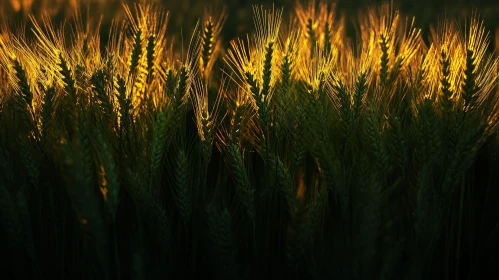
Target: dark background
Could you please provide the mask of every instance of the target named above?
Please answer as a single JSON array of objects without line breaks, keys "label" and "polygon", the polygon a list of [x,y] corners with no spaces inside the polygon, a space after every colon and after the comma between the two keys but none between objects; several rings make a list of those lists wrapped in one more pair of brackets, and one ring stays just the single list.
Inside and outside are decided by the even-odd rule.
[{"label": "dark background", "polygon": [[[217,2],[222,2],[227,6],[228,18],[222,34],[226,42],[235,37],[243,36],[253,30],[252,11],[251,6],[255,4],[263,4],[270,8],[273,2],[277,8],[284,7],[284,20],[294,9],[296,0],[277,0],[273,1],[251,0],[152,0],[147,2],[161,3],[170,11],[169,30],[170,34],[177,35],[181,33],[190,34],[197,20],[203,13],[207,6]],[[32,14],[37,17],[44,13],[49,13],[55,22],[61,22],[68,18],[76,6],[80,6],[83,19],[88,13],[92,19],[98,19],[101,14],[103,18],[102,31],[105,34],[113,18],[119,15],[123,10],[121,6],[122,1],[116,0],[0,0],[0,13],[3,19],[7,19],[9,25],[17,26],[23,23],[29,28],[28,14]],[[423,35],[427,34],[429,25],[436,23],[441,16],[445,14],[451,17],[462,20],[469,16],[472,10],[476,10],[483,18],[490,33],[492,45],[498,46],[499,32],[499,1],[487,0],[393,0],[394,7],[401,11],[403,15],[415,16],[417,26],[423,29]],[[355,22],[358,17],[369,7],[378,5],[388,1],[374,0],[337,0],[328,2],[337,4],[337,11],[347,19],[347,23]],[[34,2],[28,8],[15,10],[16,3],[27,2]],[[348,24],[347,32],[352,36],[353,30],[352,25]],[[137,1],[124,0],[125,3],[132,3]]]}]

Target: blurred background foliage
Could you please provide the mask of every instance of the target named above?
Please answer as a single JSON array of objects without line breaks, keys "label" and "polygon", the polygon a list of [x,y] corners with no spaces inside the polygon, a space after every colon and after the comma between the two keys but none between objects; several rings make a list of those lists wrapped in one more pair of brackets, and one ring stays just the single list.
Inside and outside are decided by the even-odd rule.
[{"label": "blurred background foliage", "polygon": [[[32,15],[38,18],[47,13],[57,23],[62,23],[66,19],[72,16],[77,7],[87,7],[87,10],[79,11],[83,19],[91,18],[94,25],[102,15],[101,27],[103,44],[107,38],[106,33],[109,28],[113,19],[118,18],[123,11],[121,3],[131,3],[141,1],[159,3],[170,11],[169,26],[170,34],[179,38],[183,34],[184,40],[189,37],[197,21],[205,12],[205,7],[222,4],[227,7],[228,18],[222,34],[226,44],[233,38],[243,36],[252,30],[253,26],[251,6],[257,4],[268,6],[273,4],[277,7],[284,7],[284,15],[289,15],[295,7],[296,0],[185,0],[178,1],[159,0],[1,0],[0,5],[0,15],[13,27],[21,27],[29,30],[29,23],[28,16]],[[392,2],[394,7],[407,16],[415,16],[417,26],[423,29],[423,36],[428,33],[429,25],[437,22],[444,15],[461,20],[469,17],[472,12],[477,12],[484,19],[486,27],[490,30],[491,48],[499,49],[499,1],[469,0],[387,0]],[[353,37],[355,36],[355,28],[351,23],[371,6],[375,6],[388,1],[384,0],[331,0],[330,3],[336,3],[337,15],[345,17],[347,25],[347,34]],[[180,45],[182,40],[176,40]]]}]

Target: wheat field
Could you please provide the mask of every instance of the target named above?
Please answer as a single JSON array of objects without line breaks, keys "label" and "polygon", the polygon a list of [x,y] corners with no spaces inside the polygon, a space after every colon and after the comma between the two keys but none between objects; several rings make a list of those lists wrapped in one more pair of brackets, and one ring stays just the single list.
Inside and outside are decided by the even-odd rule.
[{"label": "wheat field", "polygon": [[[474,10],[463,21],[445,14],[424,33],[414,17],[402,13],[389,3],[367,7],[357,18],[346,18],[331,1],[319,0],[298,1],[286,10],[274,4],[252,6],[253,30],[234,39],[223,37],[230,11],[222,2],[206,6],[190,32],[169,29],[169,22],[176,16],[163,5],[146,1],[119,4],[118,12],[105,22],[97,13],[84,18],[77,0],[68,8],[71,16],[61,23],[50,13],[35,15],[13,0],[9,8],[23,13],[21,24],[14,25],[5,20],[0,25],[0,211],[1,267],[6,279],[192,279],[484,279],[485,275],[498,275],[499,251],[499,58],[493,47],[496,35],[486,27],[482,16]],[[48,8],[62,1],[44,1]]]}]

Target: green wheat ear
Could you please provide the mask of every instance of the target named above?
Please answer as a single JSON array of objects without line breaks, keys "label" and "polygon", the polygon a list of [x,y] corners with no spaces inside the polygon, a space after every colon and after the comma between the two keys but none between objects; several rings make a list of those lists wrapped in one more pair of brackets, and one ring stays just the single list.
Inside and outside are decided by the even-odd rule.
[{"label": "green wheat ear", "polygon": [[317,40],[315,32],[313,28],[313,19],[311,18],[309,18],[307,22],[306,29],[306,31],[310,41],[310,58],[313,58],[315,54],[315,50],[317,42]]},{"label": "green wheat ear", "polygon": [[263,99],[264,98],[268,96],[270,92],[270,86],[272,75],[272,62],[274,54],[274,42],[270,42],[266,47],[263,71],[263,78],[262,89],[261,94]]},{"label": "green wheat ear", "polygon": [[154,126],[153,136],[151,146],[151,177],[155,177],[160,168],[165,146],[165,142],[167,135],[167,121],[168,121],[166,112],[162,111],[158,113],[157,119]]},{"label": "green wheat ear", "polygon": [[96,96],[100,106],[105,119],[107,119],[110,124],[114,122],[114,109],[113,104],[110,97],[107,92],[106,85],[106,81],[105,74],[103,70],[99,70],[91,76],[91,82],[94,88],[94,90],[97,94]]},{"label": "green wheat ear", "polygon": [[153,77],[155,73],[155,65],[154,63],[157,55],[155,51],[156,45],[156,39],[154,35],[150,35],[148,38],[146,49],[147,57],[147,67],[148,77],[147,79],[149,84],[153,79]]},{"label": "green wheat ear", "polygon": [[306,140],[301,130],[301,127],[297,126],[296,128],[291,131],[291,136],[292,142],[290,151],[292,160],[292,170],[295,171],[300,167],[301,167],[304,161],[307,150],[307,144],[305,140]]},{"label": "green wheat ear", "polygon": [[186,226],[191,218],[192,208],[192,197],[191,186],[189,180],[190,175],[189,172],[189,165],[188,158],[186,154],[183,150],[179,150],[177,154],[175,162],[174,175],[174,183],[176,196],[175,196],[178,208],[183,221]]},{"label": "green wheat ear", "polygon": [[253,74],[249,72],[246,72],[245,75],[246,82],[250,85],[250,90],[257,101],[260,94],[260,89],[258,85],[257,81]]},{"label": "green wheat ear", "polygon": [[473,50],[467,49],[466,54],[466,67],[464,73],[465,77],[464,82],[462,89],[463,91],[462,96],[464,100],[464,105],[466,109],[470,110],[474,109],[474,107],[478,99],[478,95],[477,94],[479,89],[476,83],[475,70],[476,66],[475,63],[475,59]]},{"label": "green wheat ear", "polygon": [[185,65],[183,65],[180,69],[179,73],[178,74],[178,84],[176,88],[175,95],[175,101],[177,105],[180,105],[182,100],[187,93],[188,89],[188,81],[190,73]]},{"label": "green wheat ear", "polygon": [[324,34],[324,42],[325,40],[324,47],[324,53],[326,56],[329,55],[332,49],[331,36],[331,28],[329,22],[327,22],[325,23]]},{"label": "green wheat ear", "polygon": [[18,58],[13,58],[12,60],[14,71],[17,79],[18,93],[20,94],[15,96],[16,100],[16,104],[15,105],[25,126],[26,129],[31,129],[35,134],[35,138],[39,139],[38,138],[39,134],[38,128],[36,127],[37,123],[36,117],[33,106],[33,94],[30,88],[26,74],[25,70],[17,59]]},{"label": "green wheat ear", "polygon": [[440,99],[441,109],[444,113],[446,115],[451,111],[453,104],[451,99],[453,94],[451,89],[450,78],[450,59],[444,49],[443,51],[442,49],[440,62],[442,79],[440,81],[442,88],[442,94],[440,95]]},{"label": "green wheat ear", "polygon": [[166,76],[165,81],[166,79],[165,85],[167,88],[167,93],[168,97],[174,97],[176,85],[175,86],[176,81],[176,77],[172,69],[169,69],[167,73],[166,72]]},{"label": "green wheat ear", "polygon": [[18,80],[18,85],[20,89],[21,96],[27,106],[28,105],[32,110],[32,106],[33,94],[31,91],[26,74],[25,70],[24,69],[20,63],[15,57],[13,60],[13,66],[15,73],[16,76]]},{"label": "green wheat ear", "polygon": [[235,143],[230,143],[225,149],[226,157],[226,161],[235,183],[237,191],[247,215],[249,219],[253,222],[255,222],[256,213],[255,196],[255,191],[252,187],[249,180],[243,160],[240,152],[238,148]]},{"label": "green wheat ear", "polygon": [[366,72],[361,72],[358,77],[355,86],[354,98],[353,102],[354,120],[354,121],[358,121],[360,117],[363,106],[364,98],[365,94],[366,96],[367,88],[367,76]]},{"label": "green wheat ear", "polygon": [[59,61],[60,73],[62,76],[62,81],[63,81],[65,85],[65,89],[68,94],[70,94],[72,101],[75,102],[76,100],[76,83],[74,79],[73,74],[69,67],[68,63],[64,58],[61,52],[59,54]]},{"label": "green wheat ear", "polygon": [[366,119],[365,134],[368,143],[370,143],[375,162],[378,168],[384,172],[389,171],[389,159],[387,153],[384,139],[384,135],[381,129],[380,121],[375,111],[369,113]]},{"label": "green wheat ear", "polygon": [[121,76],[117,76],[117,96],[119,105],[120,119],[120,133],[128,134],[129,125],[131,124],[131,116],[130,112],[132,108],[132,103],[131,99],[127,94],[126,82]]},{"label": "green wheat ear", "polygon": [[291,70],[291,66],[292,67],[291,63],[291,59],[289,53],[286,53],[283,59],[282,66],[281,64],[282,78],[282,82],[283,88],[285,91],[288,90],[288,89],[290,85],[292,68]]},{"label": "green wheat ear", "polygon": [[296,185],[288,169],[281,160],[278,156],[270,152],[265,152],[265,150],[261,152],[267,160],[267,164],[269,169],[272,174],[276,174],[277,184],[285,199],[288,205],[290,213],[295,213],[297,206],[297,190]]},{"label": "green wheat ear", "polygon": [[134,39],[132,51],[130,55],[130,62],[129,75],[132,75],[136,70],[138,66],[140,57],[142,54],[142,31],[143,30],[139,29],[135,32],[134,37]]},{"label": "green wheat ear", "polygon": [[52,122],[52,116],[54,108],[54,104],[55,88],[53,87],[48,87],[45,91],[42,108],[41,117],[41,138],[42,136],[41,142],[45,152],[47,146],[48,136],[48,132]]},{"label": "green wheat ear", "polygon": [[381,34],[380,42],[379,43],[382,53],[380,60],[380,75],[381,81],[384,85],[388,83],[388,78],[389,72],[388,74],[389,68],[389,55],[388,51],[389,51],[388,39],[388,35],[384,34]]}]

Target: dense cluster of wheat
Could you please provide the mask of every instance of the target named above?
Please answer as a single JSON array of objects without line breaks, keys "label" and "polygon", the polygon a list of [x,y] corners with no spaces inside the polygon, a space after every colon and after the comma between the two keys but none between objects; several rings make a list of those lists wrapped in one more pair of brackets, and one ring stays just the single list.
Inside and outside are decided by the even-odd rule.
[{"label": "dense cluster of wheat", "polygon": [[[255,33],[230,42],[229,48],[223,53],[220,33],[227,15],[223,8],[209,10],[200,20],[186,48],[176,51],[167,30],[168,12],[150,3],[124,7],[126,19],[114,22],[107,46],[100,46],[99,28],[85,27],[77,16],[69,28],[55,28],[47,16],[41,23],[33,18],[33,37],[3,27],[0,36],[0,218],[3,239],[12,255],[10,269],[42,279],[81,277],[155,279],[162,274],[179,277],[211,275],[226,279],[286,277],[361,279],[420,279],[425,276],[477,275],[490,267],[491,249],[498,245],[497,227],[498,215],[486,212],[495,207],[497,174],[483,180],[475,179],[477,156],[483,149],[492,154],[485,162],[498,163],[497,142],[499,107],[497,84],[498,58],[488,50],[489,36],[476,14],[463,26],[447,18],[429,33],[429,44],[418,29],[389,5],[370,10],[357,21],[358,35],[351,39],[344,34],[346,21],[335,13],[334,5],[311,1],[304,5],[298,3],[291,19],[282,19],[283,9],[254,7]],[[215,61],[224,62],[221,71],[215,67]]]}]

